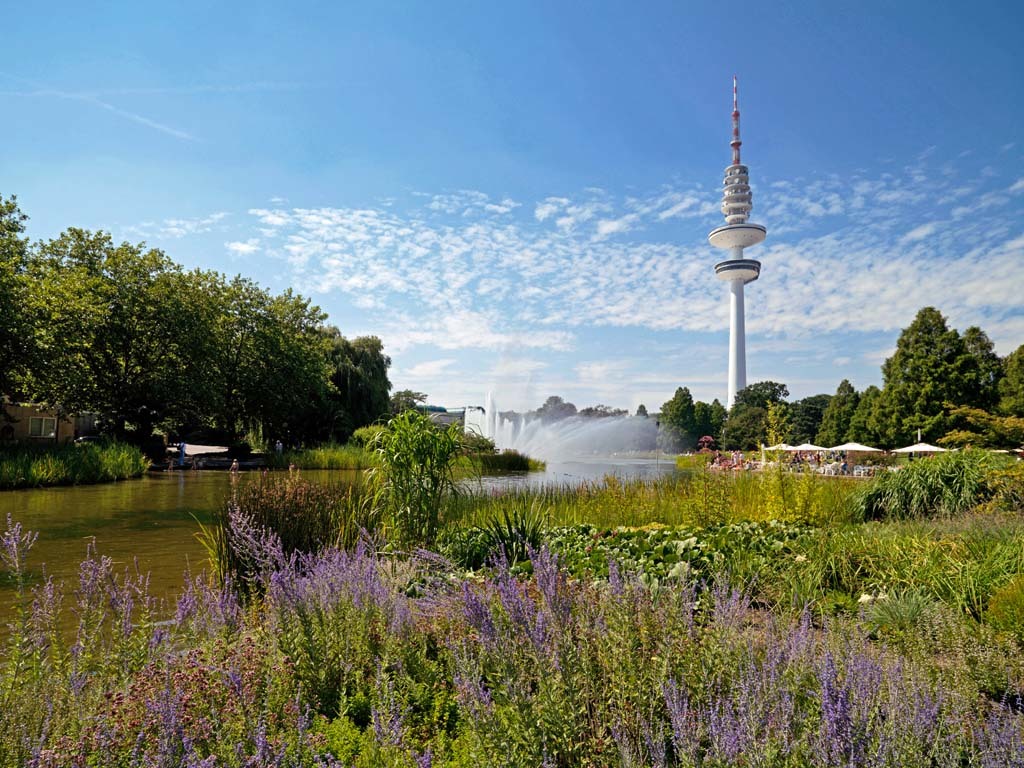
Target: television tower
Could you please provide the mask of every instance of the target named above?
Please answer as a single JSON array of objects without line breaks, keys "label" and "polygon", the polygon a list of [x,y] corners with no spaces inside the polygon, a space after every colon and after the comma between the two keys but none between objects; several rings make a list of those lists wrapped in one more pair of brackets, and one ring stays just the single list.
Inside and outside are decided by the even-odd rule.
[{"label": "television tower", "polygon": [[724,187],[721,208],[726,224],[711,231],[708,238],[712,246],[730,251],[730,258],[715,265],[716,276],[721,280],[728,281],[730,289],[730,332],[727,407],[732,408],[737,392],[746,386],[744,298],[744,285],[758,279],[761,267],[760,261],[744,258],[743,249],[763,242],[766,236],[766,227],[747,221],[752,208],[752,196],[749,184],[748,168],[740,162],[740,134],[736,76],[733,82],[732,138],[730,143],[732,150],[732,164],[725,169]]}]

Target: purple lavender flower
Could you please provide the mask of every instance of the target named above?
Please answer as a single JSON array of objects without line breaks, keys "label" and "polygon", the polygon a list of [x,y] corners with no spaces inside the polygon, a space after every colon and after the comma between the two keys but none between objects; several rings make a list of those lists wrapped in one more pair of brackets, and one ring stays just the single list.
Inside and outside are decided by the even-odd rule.
[{"label": "purple lavender flower", "polygon": [[20,522],[15,523],[9,512],[6,519],[6,529],[0,536],[0,559],[9,571],[17,577],[21,577],[24,573],[26,556],[38,538],[38,532],[24,531]]}]

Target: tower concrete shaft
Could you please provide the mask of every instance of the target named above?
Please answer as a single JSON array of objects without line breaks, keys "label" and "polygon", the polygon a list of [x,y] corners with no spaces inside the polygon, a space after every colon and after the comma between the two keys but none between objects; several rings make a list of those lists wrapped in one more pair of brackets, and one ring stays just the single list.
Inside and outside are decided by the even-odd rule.
[{"label": "tower concrete shaft", "polygon": [[736,393],[746,387],[745,334],[744,291],[745,280],[741,279],[729,280],[730,298],[730,326],[727,407],[731,408],[734,402]]},{"label": "tower concrete shaft", "polygon": [[761,267],[760,261],[744,258],[744,249],[762,243],[766,236],[766,227],[748,221],[752,207],[752,194],[750,189],[748,167],[740,163],[740,141],[737,83],[734,76],[733,89],[732,134],[730,144],[732,152],[732,164],[725,169],[721,210],[727,224],[709,233],[709,240],[712,246],[730,251],[730,258],[715,265],[716,277],[730,284],[730,330],[727,407],[732,408],[737,392],[746,386],[744,285],[758,279]]}]

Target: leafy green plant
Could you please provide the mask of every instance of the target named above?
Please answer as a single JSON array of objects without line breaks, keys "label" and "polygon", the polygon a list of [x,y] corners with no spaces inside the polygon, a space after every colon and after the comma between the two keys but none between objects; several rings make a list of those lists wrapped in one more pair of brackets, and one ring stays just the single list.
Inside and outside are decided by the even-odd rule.
[{"label": "leafy green plant", "polygon": [[522,472],[543,469],[544,464],[532,459],[526,455],[513,450],[506,450],[499,453],[482,453],[474,456],[480,467],[481,472],[485,473],[504,472]]},{"label": "leafy green plant", "polygon": [[933,604],[932,600],[919,589],[905,589],[889,594],[880,595],[872,601],[866,613],[867,622],[874,632],[880,635],[892,634],[903,635],[914,631],[924,619]]},{"label": "leafy green plant", "polygon": [[463,431],[459,425],[453,424],[443,430],[418,411],[405,411],[389,421],[387,430],[380,434],[375,446],[380,465],[372,471],[374,479],[379,482],[383,501],[388,517],[389,533],[399,544],[407,546],[428,546],[433,543],[441,524],[444,501],[460,492],[453,472],[462,448]]},{"label": "leafy green plant", "polygon": [[489,555],[502,551],[510,563],[528,560],[531,550],[539,550],[543,540],[544,518],[540,508],[536,503],[530,504],[517,503],[505,506],[498,515],[480,526],[483,533],[483,542]]}]

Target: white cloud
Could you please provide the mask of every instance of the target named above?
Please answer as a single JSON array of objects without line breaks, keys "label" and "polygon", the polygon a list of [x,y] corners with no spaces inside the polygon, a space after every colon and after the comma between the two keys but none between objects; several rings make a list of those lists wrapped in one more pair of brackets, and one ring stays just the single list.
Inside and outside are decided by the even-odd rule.
[{"label": "white cloud", "polygon": [[443,358],[445,359],[432,360],[419,363],[407,369],[403,374],[407,377],[417,379],[433,379],[444,373],[446,369],[450,368],[456,361],[450,358]]},{"label": "white cloud", "polygon": [[500,378],[511,378],[527,376],[545,369],[549,366],[541,361],[528,358],[505,358],[498,361],[489,371],[489,376]]},{"label": "white cloud", "polygon": [[243,242],[241,241],[226,242],[225,246],[227,250],[235,254],[242,255],[247,255],[255,253],[260,250],[259,245],[260,241],[259,238],[251,238]]},{"label": "white cloud", "polygon": [[1024,191],[1024,177],[1022,177],[1009,187],[1009,192],[1014,193]]},{"label": "white cloud", "polygon": [[543,221],[555,214],[569,203],[568,198],[550,197],[535,206],[535,218],[539,221]]},{"label": "white cloud", "polygon": [[900,240],[901,244],[906,244],[926,239],[931,235],[935,233],[939,226],[934,222],[929,222],[916,227],[905,234]]},{"label": "white cloud", "polygon": [[171,218],[165,219],[159,223],[153,222],[144,222],[133,226],[125,227],[123,231],[126,235],[147,238],[154,237],[168,239],[176,239],[193,235],[206,233],[215,230],[231,214],[221,211],[203,217],[185,218]]}]

